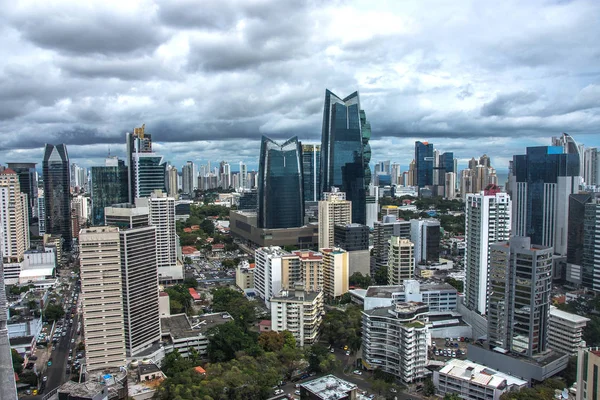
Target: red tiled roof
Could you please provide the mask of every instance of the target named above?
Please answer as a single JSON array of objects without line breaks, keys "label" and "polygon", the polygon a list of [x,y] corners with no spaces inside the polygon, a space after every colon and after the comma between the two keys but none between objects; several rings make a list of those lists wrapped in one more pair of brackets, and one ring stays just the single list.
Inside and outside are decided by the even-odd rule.
[{"label": "red tiled roof", "polygon": [[194,288],[188,288],[188,290],[194,301],[195,300],[201,300],[201,298],[198,294]]},{"label": "red tiled roof", "polygon": [[255,268],[255,263],[250,263],[249,265],[249,269],[251,269]]},{"label": "red tiled roof", "polygon": [[206,371],[200,366],[198,366],[193,369],[198,373],[202,374],[206,374]]},{"label": "red tiled roof", "polygon": [[193,254],[199,251],[194,247],[192,246],[183,246],[182,249],[182,253],[185,254]]},{"label": "red tiled roof", "polygon": [[262,320],[259,322],[259,326],[271,326],[272,322],[269,320]]},{"label": "red tiled roof", "polygon": [[224,249],[225,245],[223,244],[216,244],[211,246],[213,250],[218,249]]},{"label": "red tiled roof", "polygon": [[2,175],[16,175],[16,172],[10,168],[6,168],[1,172],[0,173]]},{"label": "red tiled roof", "polygon": [[167,297],[169,296],[168,293],[164,292],[159,292],[159,296],[162,297]]}]

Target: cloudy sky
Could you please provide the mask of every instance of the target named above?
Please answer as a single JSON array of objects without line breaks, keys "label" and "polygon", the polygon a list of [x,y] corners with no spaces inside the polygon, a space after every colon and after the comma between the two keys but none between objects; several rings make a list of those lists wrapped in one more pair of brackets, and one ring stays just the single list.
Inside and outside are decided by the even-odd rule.
[{"label": "cloudy sky", "polygon": [[67,143],[71,160],[87,167],[102,164],[107,153],[125,155],[125,133],[144,123],[156,143],[155,148],[179,168],[187,159],[200,163],[224,159],[235,165],[241,160],[256,168],[261,134],[282,140],[294,135],[307,142],[320,142],[323,100],[326,87],[343,97],[359,89],[362,105],[373,128],[373,161],[390,159],[406,166],[413,157],[415,140],[429,140],[441,151],[453,151],[462,160],[488,153],[499,170],[506,169],[510,156],[523,152],[527,145],[549,144],[550,137],[567,131],[580,143],[600,147],[600,1],[481,1],[421,0],[386,1],[184,0],[20,1],[0,0],[0,160],[41,162],[43,143]]}]

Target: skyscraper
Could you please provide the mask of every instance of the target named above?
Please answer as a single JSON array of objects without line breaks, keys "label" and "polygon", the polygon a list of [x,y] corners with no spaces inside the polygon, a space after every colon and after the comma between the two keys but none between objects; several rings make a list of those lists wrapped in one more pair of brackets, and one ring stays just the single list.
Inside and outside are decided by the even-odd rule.
[{"label": "skyscraper", "polygon": [[7,319],[8,313],[4,277],[4,266],[2,261],[2,257],[0,257],[0,389],[0,400],[14,400],[18,398],[16,389],[15,374],[13,369],[11,349],[8,333],[7,324]]},{"label": "skyscraper", "polygon": [[178,175],[177,168],[171,164],[166,167],[166,186],[167,194],[171,197],[178,198]]},{"label": "skyscraper", "polygon": [[8,168],[16,172],[19,178],[20,188],[21,192],[27,194],[29,221],[31,222],[33,217],[38,216],[36,210],[38,191],[38,175],[36,171],[36,163],[7,163]]},{"label": "skyscraper", "polygon": [[156,234],[157,226],[148,226],[148,216],[147,209],[130,207],[109,207],[106,211],[106,224],[119,227],[121,266],[125,345],[127,357],[133,357],[160,340],[160,330],[158,280]]},{"label": "skyscraper", "polygon": [[247,165],[244,163],[240,161],[239,164],[239,177],[240,175],[239,182],[239,188],[244,189],[249,189]]},{"label": "skyscraper", "polygon": [[93,227],[80,231],[80,266],[85,352],[87,371],[96,371],[108,368],[118,368],[125,365],[126,354],[125,347],[121,262],[119,230],[115,227]]},{"label": "skyscraper", "polygon": [[304,225],[304,206],[303,179],[301,155],[301,149],[296,136],[281,144],[263,136],[261,143],[261,150],[259,163],[258,194],[259,201],[257,222],[259,228],[284,228],[299,227]]},{"label": "skyscraper", "polygon": [[324,200],[319,201],[318,210],[319,236],[319,248],[328,248],[334,246],[334,228],[336,224],[349,224],[352,219],[352,215],[351,202],[346,200],[345,193],[336,191],[329,193],[324,193]]},{"label": "skyscraper", "polygon": [[371,128],[364,111],[360,109],[359,93],[355,92],[342,100],[331,92],[326,89],[324,109],[321,150],[321,171],[320,194],[330,191],[333,186],[346,193],[346,198],[352,202],[352,210],[353,222],[362,224],[366,224],[366,197],[371,177],[369,165],[371,157],[371,150],[368,142],[371,135]]},{"label": "skyscraper", "polygon": [[476,194],[467,194],[465,213],[465,267],[466,273],[465,292],[466,298],[465,302],[467,307],[483,315],[487,314],[487,300],[489,284],[488,276],[489,262],[489,248],[492,243],[508,241],[510,237],[511,219],[511,201],[508,194],[499,192],[496,186],[496,190],[489,190]]},{"label": "skyscraper", "polygon": [[62,144],[56,145],[46,144],[45,149],[43,163],[43,173],[46,219],[45,232],[54,235],[61,235],[63,242],[63,248],[70,251],[72,242],[71,221],[70,186],[70,181],[69,160],[66,145]]},{"label": "skyscraper", "polygon": [[4,233],[0,240],[3,257],[5,262],[9,263],[22,261],[24,252],[29,249],[30,240],[29,235],[28,203],[26,194],[20,191],[20,182],[17,173],[8,167],[0,173],[0,232]]},{"label": "skyscraper", "polygon": [[432,143],[416,141],[415,144],[415,155],[416,177],[416,181],[415,186],[420,188],[433,185],[433,168],[434,166],[433,147]]},{"label": "skyscraper", "polygon": [[105,220],[104,215],[104,208],[116,204],[123,203],[128,201],[128,179],[127,168],[122,160],[120,160],[116,157],[110,157],[105,160],[105,166],[91,167],[91,174],[92,181],[91,188],[92,210],[92,225],[103,225]]},{"label": "skyscraper", "polygon": [[196,167],[192,161],[187,161],[185,165],[182,166],[182,192],[186,194],[192,195],[194,192],[194,188],[197,184],[197,177],[195,174]]},{"label": "skyscraper", "polygon": [[415,265],[414,250],[414,245],[410,240],[398,237],[399,236],[392,236],[388,242],[389,249],[388,252],[388,285],[401,285],[405,280],[414,278]]},{"label": "skyscraper", "polygon": [[440,230],[440,221],[435,219],[413,219],[410,221],[411,231],[410,238],[414,245],[415,264],[417,265],[426,263],[439,262],[441,233]]},{"label": "skyscraper", "polygon": [[595,197],[585,204],[585,208],[583,234],[583,247],[582,270],[582,285],[596,292],[600,290],[600,198]]},{"label": "skyscraper", "polygon": [[301,144],[302,150],[302,162],[303,174],[304,198],[305,202],[315,202],[320,200],[319,191],[319,178],[321,158],[321,146],[317,144]]},{"label": "skyscraper", "polygon": [[530,357],[543,352],[547,349],[548,337],[548,322],[550,313],[552,273],[552,248],[533,244],[529,237],[514,236],[507,242],[501,242],[490,245],[490,269],[489,273],[490,287],[488,306],[488,339],[492,347],[498,347],[514,354]]},{"label": "skyscraper", "polygon": [[129,202],[133,204],[136,198],[148,197],[155,190],[166,190],[165,180],[166,172],[166,164],[161,156],[153,152],[152,147],[152,139],[151,135],[145,132],[145,124],[142,127],[134,128],[134,133],[126,133],[129,176]]},{"label": "skyscraper", "polygon": [[[564,134],[563,140],[571,145],[559,146],[548,146],[528,147],[526,155],[517,155],[513,157],[512,179],[515,183],[511,184],[513,204],[512,233],[517,236],[529,236],[533,244],[553,247],[556,254],[565,255],[567,249],[569,196],[579,190],[580,178],[580,158],[577,147],[570,136]],[[564,149],[570,152],[565,153]]]}]

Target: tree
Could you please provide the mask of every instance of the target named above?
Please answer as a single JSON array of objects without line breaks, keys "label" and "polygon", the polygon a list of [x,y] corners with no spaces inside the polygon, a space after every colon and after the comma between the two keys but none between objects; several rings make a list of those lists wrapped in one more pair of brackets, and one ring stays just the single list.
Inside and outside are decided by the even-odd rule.
[{"label": "tree", "polygon": [[183,287],[184,286],[188,288],[192,288],[196,289],[198,285],[198,283],[196,279],[192,278],[186,278],[183,283]]},{"label": "tree", "polygon": [[212,291],[213,298],[212,309],[217,312],[226,311],[233,317],[235,322],[241,326],[245,330],[247,330],[249,325],[253,324],[256,320],[256,309],[254,304],[247,300],[243,294],[236,290],[228,288],[218,288]]},{"label": "tree", "polygon": [[238,325],[233,322],[229,322],[224,324],[216,326],[208,330],[209,342],[207,351],[209,358],[212,362],[221,362],[230,360],[235,358],[237,352],[244,351],[249,354],[260,354],[263,350],[258,346],[257,339],[257,335],[252,332],[244,332]]},{"label": "tree", "polygon": [[444,397],[444,400],[461,400],[461,398],[458,394],[454,393],[446,393]]},{"label": "tree", "polygon": [[23,366],[24,358],[20,356],[18,352],[14,349],[11,349],[12,362],[13,366],[13,370],[18,374],[20,374],[23,370]]},{"label": "tree", "polygon": [[37,386],[37,383],[38,379],[36,374],[32,371],[25,371],[19,375],[19,383],[23,384],[27,384],[31,386]]},{"label": "tree", "polygon": [[65,313],[64,308],[63,310],[62,306],[53,304],[49,304],[46,308],[44,314],[45,316],[45,320],[49,322],[55,321],[63,317]]},{"label": "tree", "polygon": [[425,379],[423,387],[423,395],[428,396],[433,396],[435,393],[435,386],[431,378],[426,378],[428,379]]},{"label": "tree", "polygon": [[330,353],[328,349],[323,346],[319,344],[315,344],[307,349],[307,357],[309,364],[309,369],[314,372],[319,373],[326,373],[330,372],[336,368],[339,364],[339,362],[335,356]]},{"label": "tree", "polygon": [[445,282],[449,284],[455,288],[458,292],[463,293],[464,291],[464,282],[451,277],[447,277],[445,280]]},{"label": "tree", "polygon": [[193,367],[192,363],[189,359],[183,358],[176,348],[174,351],[166,355],[163,361],[162,366],[162,371],[168,376],[174,376],[183,372]]},{"label": "tree", "polygon": [[[356,272],[350,276],[349,281],[349,285],[352,286],[356,286],[365,289],[372,285],[372,281],[371,277],[367,275],[363,276],[361,272]],[[386,279],[387,281],[387,276]]]},{"label": "tree", "polygon": [[215,229],[214,225],[212,221],[207,219],[205,219],[200,223],[200,227],[206,234],[211,235],[213,235],[215,231]]},{"label": "tree", "polygon": [[282,350],[284,345],[285,339],[283,335],[277,332],[273,331],[268,331],[266,332],[262,332],[258,337],[258,343],[265,351],[270,352],[276,352]]},{"label": "tree", "polygon": [[387,285],[388,279],[388,275],[387,266],[380,266],[375,273],[374,278],[375,284],[380,285]]},{"label": "tree", "polygon": [[184,285],[179,284],[174,286],[170,287],[165,290],[169,294],[171,313],[175,314],[184,312],[190,308],[192,299],[191,295],[188,289],[189,288]]}]

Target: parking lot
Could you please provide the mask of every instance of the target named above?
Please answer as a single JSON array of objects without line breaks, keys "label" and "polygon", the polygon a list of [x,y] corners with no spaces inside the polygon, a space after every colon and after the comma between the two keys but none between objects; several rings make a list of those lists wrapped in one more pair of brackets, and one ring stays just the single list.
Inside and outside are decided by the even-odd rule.
[{"label": "parking lot", "polygon": [[200,260],[194,260],[190,266],[186,266],[186,270],[185,272],[186,278],[192,278],[196,279],[200,287],[204,287],[206,288],[217,285],[224,284],[226,285],[235,283],[235,269],[225,270],[219,260],[208,260],[202,259]]},{"label": "parking lot", "polygon": [[467,358],[467,348],[468,338],[456,338],[440,338],[432,339],[433,343],[429,350],[429,358],[433,360],[442,361],[446,361],[452,358],[465,359]]}]

